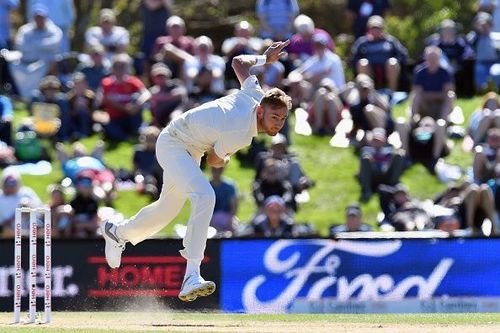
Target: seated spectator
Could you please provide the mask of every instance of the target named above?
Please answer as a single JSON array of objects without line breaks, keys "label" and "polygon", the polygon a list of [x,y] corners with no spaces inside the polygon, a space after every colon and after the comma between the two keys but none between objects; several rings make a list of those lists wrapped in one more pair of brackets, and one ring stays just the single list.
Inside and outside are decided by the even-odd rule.
[{"label": "seated spectator", "polygon": [[408,189],[405,185],[400,183],[395,186],[379,186],[379,193],[380,203],[385,216],[384,220],[381,225],[388,224],[397,231],[408,231],[421,230],[433,228],[433,224],[431,219],[431,215],[424,209],[422,203],[419,201],[410,197]]},{"label": "seated spectator", "polygon": [[439,159],[449,154],[449,149],[446,140],[446,125],[445,121],[441,119],[436,122],[432,117],[425,117],[416,123],[411,124],[405,123],[397,123],[397,130],[399,134],[403,149],[406,153],[408,163],[422,163],[428,170],[431,174],[435,174],[435,166]]},{"label": "seated spectator", "polygon": [[361,0],[348,0],[346,3],[347,18],[352,27],[355,38],[358,38],[364,35],[366,31],[368,22],[370,17],[374,15],[378,15],[384,17],[391,7],[390,0],[367,1]]},{"label": "seated spectator", "polygon": [[365,202],[369,200],[372,194],[381,184],[390,185],[394,185],[398,183],[404,168],[403,153],[397,150],[391,145],[387,143],[387,138],[386,131],[382,128],[375,128],[368,134],[368,145],[361,148],[361,155],[359,177],[361,188],[361,201]]},{"label": "seated spectator", "polygon": [[21,52],[22,56],[19,62],[10,62],[10,71],[16,85],[17,90],[21,98],[28,101],[31,96],[32,91],[38,88],[40,82],[49,72],[53,66],[55,60],[60,51],[60,47],[62,39],[62,32],[48,17],[48,9],[42,4],[38,4],[33,7],[33,14],[32,21],[20,27],[15,38],[15,48]]},{"label": "seated spectator", "polygon": [[140,192],[150,195],[154,200],[158,197],[163,181],[163,175],[162,170],[156,158],[156,143],[161,130],[154,126],[149,126],[144,129],[139,138],[140,144],[134,147],[133,166],[134,178]]},{"label": "seated spectator", "polygon": [[313,87],[318,87],[321,81],[325,78],[329,78],[335,84],[335,88],[339,90],[343,89],[345,84],[344,69],[343,71],[342,63],[338,55],[328,49],[328,40],[326,36],[321,34],[316,34],[313,36],[314,48],[314,55],[310,57],[294,71],[302,74],[304,79],[312,83]]},{"label": "seated spectator", "polygon": [[31,120],[26,119],[21,126],[20,126],[15,134],[15,137],[13,145],[15,153],[15,157],[21,162],[26,163],[35,163],[39,161],[44,160],[50,161],[51,159],[46,146],[44,146],[40,138],[37,134]]},{"label": "seated spectator", "polygon": [[72,223],[72,230],[73,228],[72,236],[78,238],[87,238],[96,236],[99,220],[97,212],[98,212],[98,202],[92,197],[93,189],[93,182],[92,178],[81,176],[76,179],[75,185],[76,187],[76,194],[70,204],[73,210]]},{"label": "seated spectator", "polygon": [[498,51],[497,46],[500,41],[498,35],[492,32],[492,28],[493,24],[492,17],[489,13],[483,12],[479,12],[474,19],[474,31],[470,32],[467,36],[468,41],[474,50],[476,57],[474,73],[474,78],[476,90],[479,92],[484,92],[488,87],[488,82],[491,81],[495,88],[500,87],[500,73],[497,69],[492,71],[492,66],[500,64],[500,55]]},{"label": "seated spectator", "polygon": [[454,214],[458,219],[442,218],[436,219],[436,228],[442,230],[449,232],[454,230],[470,228],[475,233],[481,232],[485,217],[488,218],[492,224],[493,230],[495,229],[495,223],[496,217],[493,194],[489,186],[485,184],[479,185],[464,182],[462,184],[451,186],[434,198],[434,203],[444,207],[453,209]]},{"label": "seated spectator", "polygon": [[223,177],[224,168],[216,168],[212,167],[211,170],[212,177],[210,183],[215,191],[216,199],[214,210],[210,225],[216,229],[218,233],[226,234],[225,233],[231,234],[237,229],[237,221],[236,214],[238,206],[238,194],[236,186],[234,182]]},{"label": "seated spectator", "polygon": [[392,132],[394,124],[391,115],[391,111],[389,102],[385,95],[378,93],[374,88],[373,80],[367,74],[357,74],[355,81],[355,88],[358,93],[359,97],[350,107],[349,109],[353,122],[352,135],[356,135],[357,130],[361,129],[366,132],[375,128],[384,128],[388,133]]},{"label": "seated spectator", "polygon": [[140,79],[129,74],[131,63],[130,57],[126,54],[120,54],[113,57],[112,72],[112,76],[103,79],[97,95],[97,105],[102,105],[103,109],[109,117],[109,121],[103,124],[105,136],[110,140],[115,141],[124,141],[131,137],[138,137],[138,130],[142,123],[142,113],[144,105],[149,99],[151,95]]},{"label": "seated spectator", "polygon": [[12,131],[13,109],[12,104],[10,98],[4,95],[0,95],[0,141],[1,141],[8,145],[12,145]]},{"label": "seated spectator", "polygon": [[193,89],[189,96],[189,108],[190,108],[212,101],[223,96],[224,94],[216,90],[215,89],[214,82],[219,71],[217,69],[210,66],[204,66],[199,69],[196,76],[193,81],[194,83]]},{"label": "seated spectator", "polygon": [[313,186],[315,183],[306,176],[296,156],[288,151],[288,142],[286,138],[283,134],[279,133],[273,137],[272,137],[270,150],[258,153],[256,161],[256,179],[262,178],[262,173],[267,160],[270,159],[275,160],[282,169],[281,171],[285,175],[285,179],[291,183],[295,194],[301,193],[304,190]]},{"label": "seated spectator", "polygon": [[89,61],[81,63],[77,69],[77,70],[83,73],[87,80],[90,89],[96,92],[98,89],[101,81],[110,74],[110,67],[111,67],[109,59],[104,58],[104,54],[105,52],[104,47],[100,44],[90,45],[89,53],[90,57]]},{"label": "seated spectator", "polygon": [[253,193],[256,203],[259,208],[262,208],[266,199],[274,194],[282,197],[288,208],[296,211],[297,207],[295,202],[293,188],[289,181],[285,179],[285,175],[279,161],[272,159],[268,159],[264,163],[260,178],[255,179],[253,183]]},{"label": "seated spectator", "polygon": [[362,214],[360,206],[357,204],[352,204],[347,206],[345,210],[346,215],[346,219],[344,224],[330,227],[330,236],[334,236],[338,233],[347,232],[363,232],[372,230],[371,226],[366,224],[362,222]]},{"label": "seated spectator", "polygon": [[294,27],[297,32],[291,37],[288,52],[290,59],[294,64],[294,67],[298,67],[302,63],[310,57],[314,55],[314,44],[313,37],[317,35],[321,35],[325,37],[324,39],[328,41],[327,46],[330,51],[335,52],[335,45],[329,33],[322,29],[316,28],[314,22],[310,17],[300,13],[294,20]]},{"label": "seated spectator", "polygon": [[231,67],[232,59],[236,56],[243,54],[259,54],[263,47],[263,41],[259,38],[254,36],[254,27],[247,21],[241,21],[236,24],[234,28],[234,35],[224,40],[221,47],[222,54],[226,59],[226,69],[225,74],[226,84],[228,89],[239,88],[239,84],[235,74]]},{"label": "seated spectator", "polygon": [[225,93],[224,78],[225,66],[225,62],[223,58],[213,53],[213,47],[212,40],[206,36],[201,36],[195,39],[195,53],[194,57],[190,57],[184,64],[185,81],[189,93],[192,93],[197,85],[196,79],[199,77],[199,73],[203,68],[210,69],[212,75],[210,87],[211,92],[222,95]]},{"label": "seated spectator", "polygon": [[384,32],[384,19],[376,14],[368,19],[366,34],[356,40],[351,50],[353,70],[358,74],[362,73],[368,75],[373,78],[378,88],[386,87],[385,82],[387,81],[389,89],[396,91],[398,86],[401,67],[405,65],[407,61],[407,50],[396,38]]},{"label": "seated spectator", "polygon": [[427,46],[424,52],[425,62],[421,65],[416,67],[414,75],[414,84],[412,90],[413,97],[412,106],[412,115],[418,114],[421,118],[429,116],[436,120],[441,119],[447,120],[449,115],[454,107],[455,96],[453,79],[449,72],[440,66],[440,60],[442,52],[437,46]]},{"label": "seated spectator", "polygon": [[190,36],[185,35],[185,22],[180,16],[170,16],[166,23],[167,36],[162,36],[157,38],[153,49],[153,53],[156,61],[164,61],[172,71],[172,77],[177,78],[183,78],[184,74],[182,71],[184,62],[192,56],[195,52],[195,48],[194,39]]},{"label": "seated spectator", "polygon": [[69,116],[71,123],[71,134],[73,138],[78,139],[89,136],[92,132],[93,114],[95,102],[95,95],[93,91],[88,88],[88,84],[85,76],[82,72],[78,72],[73,75],[72,79],[73,85],[70,91],[68,92],[67,97],[69,104]]},{"label": "seated spectator", "polygon": [[61,91],[61,83],[55,76],[49,75],[44,78],[40,83],[39,90],[35,90],[29,105],[29,109],[33,117],[34,128],[38,135],[43,136],[55,137],[60,141],[68,141],[73,128],[70,117],[70,113],[68,101],[65,95]]},{"label": "seated spectator", "polygon": [[498,96],[495,92],[488,92],[483,98],[481,106],[470,116],[467,140],[471,140],[472,141],[467,150],[471,149],[477,145],[485,142],[487,131],[491,128],[500,128],[500,100]]},{"label": "seated spectator", "polygon": [[127,29],[120,26],[116,26],[116,17],[114,11],[108,8],[102,8],[99,14],[99,26],[90,27],[85,34],[85,42],[87,47],[90,47],[99,44],[104,47],[106,58],[110,59],[114,56],[126,52],[129,45],[129,33]]},{"label": "seated spectator", "polygon": [[[38,208],[42,206],[42,202],[35,192],[30,188],[22,185],[22,182],[19,174],[13,173],[4,173],[1,180],[0,205],[0,226],[1,232],[4,237],[13,237],[14,231],[15,209],[21,207]],[[23,234],[28,234],[29,226],[29,219],[25,215],[22,221]]]},{"label": "seated spectator", "polygon": [[485,183],[492,179],[496,179],[495,174],[495,168],[498,163],[500,163],[500,128],[492,128],[488,130],[486,142],[475,147],[475,151],[473,163],[473,172],[474,182],[478,184]]},{"label": "seated spectator", "polygon": [[49,200],[48,205],[51,210],[51,219],[52,225],[53,237],[62,238],[60,237],[68,238],[71,234],[71,226],[72,209],[71,205],[67,204],[65,198],[63,187],[57,184],[53,184],[48,187],[48,191],[50,196]]},{"label": "seated spectator", "polygon": [[300,107],[304,109],[308,109],[308,104],[312,101],[314,90],[312,85],[309,81],[305,80],[302,74],[293,70],[284,81],[285,86],[288,88],[288,93],[291,98],[292,102],[292,109]]},{"label": "seated spectator", "polygon": [[426,41],[427,46],[436,46],[442,50],[441,59],[441,65],[451,73],[452,75],[463,70],[464,62],[473,58],[474,56],[474,52],[466,40],[462,36],[458,35],[458,29],[457,24],[452,20],[446,19],[441,22],[439,28],[439,32],[430,36]]},{"label": "seated spectator", "polygon": [[263,205],[263,212],[253,219],[251,223],[253,230],[254,237],[272,237],[289,238],[294,237],[294,221],[290,216],[285,213],[287,209],[284,201],[281,196],[273,195],[266,199]]},{"label": "seated spectator", "polygon": [[151,94],[150,105],[152,116],[152,125],[162,128],[166,126],[170,121],[181,115],[186,108],[187,100],[187,90],[180,80],[171,78],[171,71],[164,63],[157,63],[152,66],[151,73],[152,80],[154,85],[149,90]]},{"label": "seated spectator", "polygon": [[299,12],[299,8],[297,0],[258,0],[256,4],[256,15],[259,20],[260,36],[263,39],[270,39],[276,41],[285,40],[291,38],[293,26],[293,21]]}]

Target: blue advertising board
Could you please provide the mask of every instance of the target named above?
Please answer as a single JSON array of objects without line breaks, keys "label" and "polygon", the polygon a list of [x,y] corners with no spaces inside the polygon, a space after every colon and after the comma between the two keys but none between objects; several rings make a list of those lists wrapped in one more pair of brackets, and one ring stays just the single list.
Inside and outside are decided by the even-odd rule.
[{"label": "blue advertising board", "polygon": [[221,243],[221,309],[230,312],[287,312],[297,297],[313,300],[333,297],[339,300],[400,300],[406,298],[428,299],[441,296],[458,297],[487,297],[500,295],[500,239],[467,239],[442,240],[428,239],[402,240],[360,240],[298,239],[292,240],[229,240]]}]

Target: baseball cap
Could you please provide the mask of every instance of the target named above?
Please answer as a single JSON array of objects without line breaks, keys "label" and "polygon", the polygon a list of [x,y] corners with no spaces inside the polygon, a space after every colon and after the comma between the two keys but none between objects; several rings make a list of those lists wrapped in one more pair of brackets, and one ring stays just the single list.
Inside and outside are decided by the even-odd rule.
[{"label": "baseball cap", "polygon": [[33,16],[40,16],[47,17],[48,15],[48,9],[44,4],[40,3],[35,3],[37,4],[33,5]]},{"label": "baseball cap", "polygon": [[315,27],[313,20],[308,16],[303,14],[300,14],[295,18],[294,22],[294,26],[298,33],[311,33],[314,31]]},{"label": "baseball cap", "polygon": [[167,19],[166,24],[167,27],[170,27],[176,25],[184,27],[185,26],[185,22],[181,17],[177,16],[174,15]]},{"label": "baseball cap", "polygon": [[264,203],[264,207],[268,207],[273,205],[277,205],[281,207],[285,207],[285,203],[282,197],[281,197],[277,195],[272,195],[266,199]]},{"label": "baseball cap", "polygon": [[105,52],[105,50],[101,43],[92,43],[89,48],[89,53],[92,54],[104,54]]},{"label": "baseball cap", "polygon": [[350,205],[346,207],[345,211],[347,216],[361,216],[361,209],[359,205],[357,204],[350,204]]},{"label": "baseball cap", "polygon": [[492,24],[492,15],[486,12],[478,12],[475,18],[476,23],[482,24],[483,23],[487,23]]},{"label": "baseball cap", "polygon": [[398,183],[398,184],[394,186],[394,194],[401,192],[408,194],[409,193],[408,188],[407,186],[402,183]]},{"label": "baseball cap", "polygon": [[84,176],[82,177],[78,177],[75,182],[77,186],[90,187],[92,187],[93,183],[92,179],[90,177]]},{"label": "baseball cap", "polygon": [[285,144],[285,145],[287,144],[287,140],[285,136],[283,134],[279,133],[276,134],[276,135],[272,137],[271,142],[272,145]]},{"label": "baseball cap", "polygon": [[440,29],[455,29],[457,26],[455,22],[453,20],[449,19],[444,19],[440,24]]},{"label": "baseball cap", "polygon": [[56,76],[52,75],[48,75],[42,79],[39,85],[39,89],[41,90],[50,89],[55,89],[59,90],[61,88],[61,84],[59,80]]},{"label": "baseball cap", "polygon": [[105,8],[100,11],[100,21],[103,22],[114,22],[116,21],[116,17],[114,12],[113,10],[108,8]]},{"label": "baseball cap", "polygon": [[373,27],[384,28],[384,24],[385,24],[384,20],[381,16],[377,15],[373,15],[368,19],[367,26],[369,28]]},{"label": "baseball cap", "polygon": [[153,65],[151,69],[151,75],[154,76],[163,75],[167,77],[171,77],[171,72],[170,70],[165,64],[161,63],[157,63]]}]

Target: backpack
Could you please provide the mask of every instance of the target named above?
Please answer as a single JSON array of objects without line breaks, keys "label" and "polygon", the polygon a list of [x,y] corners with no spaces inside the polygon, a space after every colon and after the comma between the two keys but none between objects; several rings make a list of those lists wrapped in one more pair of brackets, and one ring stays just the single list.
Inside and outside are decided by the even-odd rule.
[{"label": "backpack", "polygon": [[25,131],[23,132],[17,132],[15,137],[14,144],[16,155],[21,161],[38,161],[42,158],[43,152],[43,148],[38,138],[35,131]]}]

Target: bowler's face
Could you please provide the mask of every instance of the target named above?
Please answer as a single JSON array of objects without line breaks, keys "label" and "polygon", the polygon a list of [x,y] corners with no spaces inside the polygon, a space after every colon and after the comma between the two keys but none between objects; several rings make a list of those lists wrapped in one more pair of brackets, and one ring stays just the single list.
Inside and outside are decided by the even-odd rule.
[{"label": "bowler's face", "polygon": [[274,136],[280,131],[284,124],[288,116],[288,109],[285,107],[273,107],[268,105],[263,107],[264,111],[262,115],[263,119],[262,123],[264,128],[264,132],[270,136]]}]

